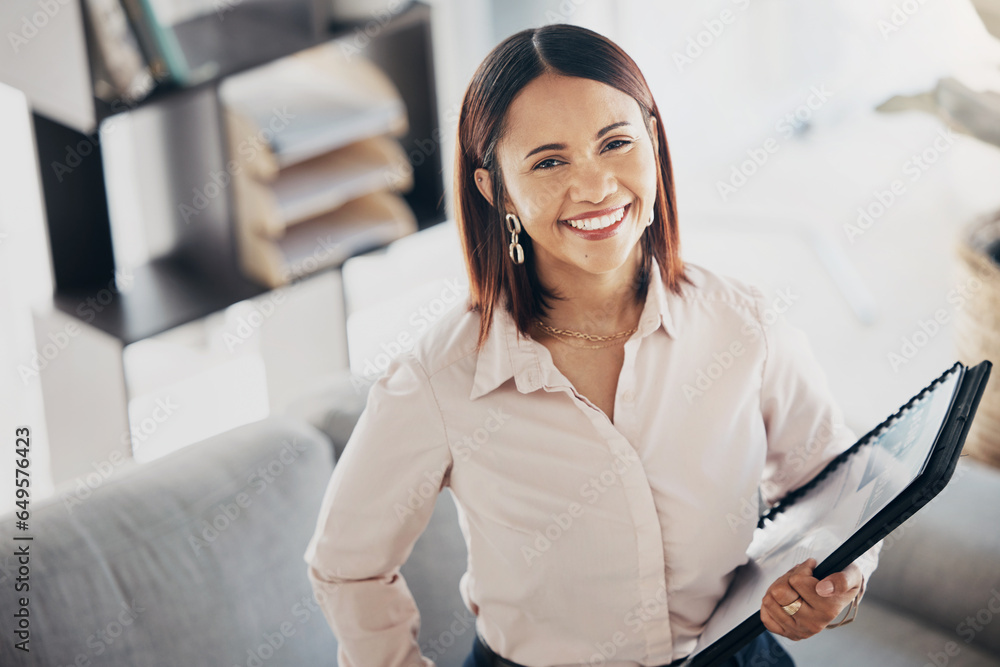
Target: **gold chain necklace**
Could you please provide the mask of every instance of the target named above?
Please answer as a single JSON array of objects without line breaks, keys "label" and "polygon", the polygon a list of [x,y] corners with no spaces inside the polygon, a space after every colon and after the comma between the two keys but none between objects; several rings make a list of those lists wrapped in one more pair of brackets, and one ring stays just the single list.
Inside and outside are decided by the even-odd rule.
[{"label": "gold chain necklace", "polygon": [[638,326],[626,331],[621,332],[608,336],[602,336],[569,330],[559,329],[548,326],[540,320],[536,320],[536,324],[545,331],[552,334],[568,336],[585,339],[589,341],[604,341],[615,340],[633,334],[638,330]]},{"label": "gold chain necklace", "polygon": [[[602,336],[569,330],[559,329],[546,325],[540,320],[536,320],[536,324],[541,330],[549,335],[556,340],[572,347],[591,349],[602,348],[621,343],[626,336],[629,336],[638,330],[638,326],[629,330],[608,336]],[[600,341],[605,343],[598,345],[588,345],[572,344],[565,340],[560,336],[564,336],[592,341]]]}]

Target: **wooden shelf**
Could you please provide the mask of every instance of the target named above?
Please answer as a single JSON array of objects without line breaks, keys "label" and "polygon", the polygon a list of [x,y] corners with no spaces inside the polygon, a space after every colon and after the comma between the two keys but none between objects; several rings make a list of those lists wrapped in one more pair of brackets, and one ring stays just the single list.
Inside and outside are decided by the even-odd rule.
[{"label": "wooden shelf", "polygon": [[[268,292],[269,288],[247,278],[237,268],[225,263],[209,273],[204,268],[181,257],[168,257],[154,260],[134,270],[130,287],[114,295],[110,303],[102,305],[109,297],[107,285],[84,290],[57,292],[53,297],[53,305],[60,310],[81,320],[120,340],[124,346],[207,316],[240,301]],[[447,217],[420,198],[409,202],[417,217],[420,231],[443,222]],[[385,246],[360,247],[346,259],[380,249]],[[337,270],[339,266],[298,278],[295,282],[306,280],[330,270]]]},{"label": "wooden shelf", "polygon": [[213,275],[208,275],[198,267],[176,258],[160,258],[134,270],[130,279],[131,285],[113,296],[111,302],[106,305],[100,305],[109,299],[108,288],[56,293],[53,298],[54,305],[62,311],[74,316],[116,338],[126,345],[160,333],[211,314],[240,301],[264,293],[268,289],[248,280],[234,270],[217,272]]},{"label": "wooden shelf", "polygon": [[[86,147],[86,157],[67,171],[40,170],[55,278],[54,307],[113,336],[126,345],[201,318],[246,299],[265,293],[269,289],[243,275],[236,262],[236,236],[231,203],[227,201],[227,211],[194,227],[174,215],[173,228],[160,236],[174,239],[174,247],[162,249],[157,258],[135,270],[131,286],[119,293],[110,291],[116,274],[100,134],[86,134],[34,111],[35,142],[41,166],[65,162],[67,147]],[[188,86],[163,84],[134,108],[150,106],[169,115],[173,125],[161,125],[176,147],[175,153],[166,153],[164,200],[187,201],[190,197],[188,174],[197,173],[203,164],[224,164],[226,151],[211,129],[217,119],[192,111],[191,99],[217,100],[221,79],[334,39],[353,40],[358,28],[364,29],[370,24],[328,24],[324,30],[315,30],[310,14],[312,0],[289,0],[278,6],[245,0],[234,4],[221,17],[214,12],[175,26],[175,32],[192,68],[213,60],[220,66],[210,77]],[[416,1],[395,15],[359,46],[359,52],[385,70],[399,90],[409,113],[410,131],[399,140],[407,154],[421,158],[414,166],[414,188],[403,196],[415,214],[420,230],[445,220],[440,149],[427,152],[424,146],[438,126],[428,3]],[[95,101],[98,118],[106,118],[124,110]],[[97,299],[112,294],[111,302],[101,305]],[[375,248],[359,248],[356,255]]]},{"label": "wooden shelf", "polygon": [[[364,29],[364,24],[330,22],[319,35],[311,26],[310,3],[299,0],[289,0],[281,4],[245,2],[231,5],[226,11],[211,12],[173,26],[174,33],[192,71],[212,62],[217,66],[211,75],[187,85],[180,85],[169,81],[159,84],[148,96],[129,107],[120,104],[114,107],[99,99],[93,98],[98,122],[121,112],[159,103],[183,92],[217,84],[223,79],[332,40],[352,37],[356,28]],[[427,17],[431,8],[426,4],[418,1],[392,17],[379,31],[388,34],[411,26]]]}]

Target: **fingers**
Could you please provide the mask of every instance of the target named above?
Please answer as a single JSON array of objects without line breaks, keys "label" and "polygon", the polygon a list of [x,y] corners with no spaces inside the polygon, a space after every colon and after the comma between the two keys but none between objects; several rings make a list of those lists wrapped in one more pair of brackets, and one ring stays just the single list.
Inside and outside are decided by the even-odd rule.
[{"label": "fingers", "polygon": [[[762,600],[761,619],[769,630],[796,641],[807,638],[820,631],[829,622],[824,618],[825,613],[814,608],[813,601],[821,598],[815,593],[816,579],[811,575],[817,564],[816,559],[810,558],[794,567],[787,573],[774,582]],[[794,615],[790,615],[783,608],[798,599],[801,605]]]},{"label": "fingers", "polygon": [[[827,595],[822,594],[819,580],[812,576],[817,563],[816,559],[811,558],[794,567],[772,584],[762,600],[760,617],[764,625],[769,631],[796,641],[807,638],[821,631],[853,600],[862,583],[862,574],[859,567],[852,564],[840,572],[829,575],[822,581],[833,584],[833,590]],[[794,615],[789,615],[783,608],[797,599],[801,599],[801,605]]]},{"label": "fingers", "polygon": [[765,598],[761,608],[760,617],[766,629],[774,634],[780,635],[788,638],[797,641],[803,638],[796,624],[794,617],[789,615],[778,607],[776,603],[770,598]]},{"label": "fingers", "polygon": [[[797,624],[795,617],[788,614],[781,606],[790,604],[803,596],[792,586],[791,578],[805,572],[811,573],[816,564],[815,559],[810,559],[795,566],[772,584],[762,600],[761,611],[761,620],[769,631],[797,641],[804,638]],[[796,615],[804,611],[801,607]],[[803,607],[806,605],[803,599]]]},{"label": "fingers", "polygon": [[813,606],[821,605],[826,599],[816,592],[816,587],[819,582],[813,575],[813,571],[817,563],[815,559],[811,558],[804,563],[792,569],[788,576],[788,583],[790,587],[795,593],[796,596],[801,596],[803,600],[808,602]]},{"label": "fingers", "polygon": [[[817,626],[817,632],[839,615],[843,608],[851,603],[860,587],[861,573],[853,571],[850,566],[843,571],[826,576],[822,582],[800,568],[789,574],[789,584],[802,598],[804,607],[808,606],[811,611],[801,616],[800,628],[804,623]],[[824,588],[820,585],[826,582],[834,586],[828,594],[823,594]],[[852,587],[856,580],[857,587]],[[806,610],[802,609],[797,615]]]},{"label": "fingers", "polygon": [[788,605],[798,598],[803,597],[800,588],[804,587],[816,564],[815,558],[810,558],[794,567],[772,584],[768,591],[775,601],[780,606]]}]

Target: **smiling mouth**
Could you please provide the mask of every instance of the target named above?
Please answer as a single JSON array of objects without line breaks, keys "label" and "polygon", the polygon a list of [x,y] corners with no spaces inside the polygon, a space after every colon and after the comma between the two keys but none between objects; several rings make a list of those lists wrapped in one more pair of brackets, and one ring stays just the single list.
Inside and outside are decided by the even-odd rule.
[{"label": "smiling mouth", "polygon": [[631,202],[617,209],[606,215],[588,218],[569,220],[561,220],[560,222],[579,230],[584,231],[595,231],[608,228],[616,224],[621,221],[627,212],[631,204]]}]

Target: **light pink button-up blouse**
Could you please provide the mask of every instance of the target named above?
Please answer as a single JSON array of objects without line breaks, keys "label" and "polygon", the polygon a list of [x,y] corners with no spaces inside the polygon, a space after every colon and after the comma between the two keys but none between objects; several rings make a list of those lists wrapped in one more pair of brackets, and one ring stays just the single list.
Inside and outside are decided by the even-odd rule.
[{"label": "light pink button-up blouse", "polygon": [[[304,556],[316,595],[338,640],[340,667],[402,667],[435,665],[418,647],[419,612],[399,570],[430,518],[437,493],[451,488],[470,557],[460,592],[485,642],[503,657],[525,665],[583,665],[601,655],[610,666],[662,665],[688,655],[737,567],[744,563],[756,522],[758,490],[769,505],[810,478],[857,437],[846,427],[803,333],[783,321],[781,302],[768,303],[759,289],[688,262],[694,286],[685,286],[683,298],[670,293],[659,280],[651,281],[637,332],[626,342],[612,419],[574,389],[539,342],[518,336],[512,318],[500,308],[482,351],[475,352],[479,316],[459,305],[444,316],[372,386],[366,408],[330,479],[315,533]],[[858,560],[866,581],[876,566],[881,542]]]}]

